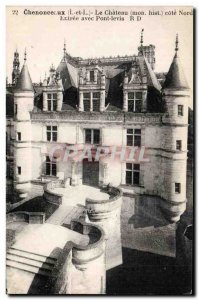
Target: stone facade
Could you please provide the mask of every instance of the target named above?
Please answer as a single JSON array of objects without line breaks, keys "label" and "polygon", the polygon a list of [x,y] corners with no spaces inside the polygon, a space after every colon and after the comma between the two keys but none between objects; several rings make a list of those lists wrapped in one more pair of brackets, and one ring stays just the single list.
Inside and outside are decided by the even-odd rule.
[{"label": "stone facade", "polygon": [[[64,51],[64,56],[57,69],[51,66],[49,78],[45,78],[42,85],[33,87],[30,83],[30,76],[27,69],[26,60],[18,79],[16,89],[14,89],[14,141],[9,143],[14,145],[14,182],[20,198],[27,197],[29,183],[33,180],[41,180],[46,176],[63,180],[69,178],[72,185],[78,185],[84,183],[84,165],[83,160],[77,161],[74,155],[70,153],[68,161],[58,160],[55,166],[47,162],[47,157],[53,146],[64,152],[65,148],[73,146],[82,154],[85,145],[89,144],[96,155],[97,147],[102,147],[105,154],[100,154],[98,173],[93,173],[96,177],[99,185],[111,184],[118,186],[130,188],[133,192],[153,196],[158,198],[167,218],[171,221],[177,221],[185,210],[186,204],[186,170],[187,148],[188,106],[189,89],[181,69],[177,48],[174,58],[164,84],[161,86],[155,74],[155,49],[153,45],[145,46],[141,45],[138,49],[138,55],[111,59],[98,59],[94,61],[80,58],[74,58]],[[145,151],[145,159],[133,161],[125,157],[121,159],[112,159],[114,151],[128,147],[139,147],[139,152]],[[10,137],[10,122],[7,129]]]}]

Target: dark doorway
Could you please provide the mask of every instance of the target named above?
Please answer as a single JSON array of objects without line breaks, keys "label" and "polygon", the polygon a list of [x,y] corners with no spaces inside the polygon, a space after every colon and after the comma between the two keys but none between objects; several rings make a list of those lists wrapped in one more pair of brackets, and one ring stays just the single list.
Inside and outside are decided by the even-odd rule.
[{"label": "dark doorway", "polygon": [[84,161],[83,159],[83,184],[89,185],[92,186],[98,186],[99,182],[99,162],[88,161],[86,158]]}]

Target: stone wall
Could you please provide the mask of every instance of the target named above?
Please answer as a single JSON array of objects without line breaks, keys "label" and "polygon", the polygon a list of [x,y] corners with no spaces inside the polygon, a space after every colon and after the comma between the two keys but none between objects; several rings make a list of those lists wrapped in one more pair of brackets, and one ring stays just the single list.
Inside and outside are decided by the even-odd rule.
[{"label": "stone wall", "polygon": [[46,201],[53,204],[58,205],[58,206],[62,204],[62,201],[63,195],[54,192],[54,188],[59,187],[64,187],[64,184],[62,180],[55,180],[57,181],[52,181],[47,183],[44,187],[44,192],[43,196]]},{"label": "stone wall", "polygon": [[113,187],[109,186],[104,190],[110,194],[110,199],[106,200],[94,200],[87,198],[86,201],[86,205],[88,217],[88,220],[90,223],[99,225],[103,229],[105,233],[106,245],[106,268],[107,270],[122,264],[122,256],[121,233],[121,228],[120,219],[122,200],[122,191],[118,188]]},{"label": "stone wall", "polygon": [[71,230],[72,230],[85,235],[88,235],[89,241],[87,245],[83,246],[78,245],[71,242],[67,243],[58,259],[57,263],[53,271],[53,276],[55,276],[54,283],[52,287],[52,294],[105,294],[106,274],[105,264],[104,237],[104,232],[100,227],[91,225],[84,222],[80,222],[77,220],[73,220],[71,223]]}]

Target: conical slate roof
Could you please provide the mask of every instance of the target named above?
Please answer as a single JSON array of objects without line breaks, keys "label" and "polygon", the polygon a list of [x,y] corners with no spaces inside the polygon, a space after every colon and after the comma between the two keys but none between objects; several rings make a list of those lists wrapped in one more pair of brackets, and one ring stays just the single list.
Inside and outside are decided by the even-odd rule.
[{"label": "conical slate roof", "polygon": [[26,64],[25,62],[23,66],[20,74],[17,81],[16,88],[17,91],[29,91],[34,92],[34,91],[30,75]]},{"label": "conical slate roof", "polygon": [[189,87],[186,79],[178,56],[177,53],[176,53],[173,59],[172,63],[168,72],[164,83],[163,88],[174,89],[189,89]]}]

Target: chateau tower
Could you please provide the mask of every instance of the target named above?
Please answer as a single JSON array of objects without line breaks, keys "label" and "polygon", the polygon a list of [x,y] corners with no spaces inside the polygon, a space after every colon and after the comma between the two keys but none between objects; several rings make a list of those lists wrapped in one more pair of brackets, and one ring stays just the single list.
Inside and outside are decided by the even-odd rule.
[{"label": "chateau tower", "polygon": [[24,59],[24,64],[22,68],[21,72],[17,81],[16,88],[14,92],[14,110],[15,132],[15,140],[14,145],[15,149],[14,154],[15,165],[14,176],[14,180],[15,186],[20,198],[26,197],[30,185],[31,175],[32,156],[31,153],[31,126],[30,113],[33,109],[34,101],[34,91],[32,83],[26,62],[26,52],[25,50]]},{"label": "chateau tower", "polygon": [[162,186],[164,190],[162,190],[162,207],[170,221],[178,221],[181,214],[186,210],[186,176],[187,154],[187,140],[188,116],[189,88],[181,65],[178,53],[178,34],[176,40],[175,54],[163,87],[163,99],[166,105],[167,113],[163,119],[163,132],[162,136],[164,140],[163,143],[162,148],[164,152],[163,161],[162,161],[164,170]]},{"label": "chateau tower", "polygon": [[155,46],[151,44],[147,46],[144,46],[143,43],[143,35],[144,29],[142,29],[141,33],[140,46],[138,48],[138,55],[140,56],[144,55],[146,58],[152,69],[153,71],[155,68]]},{"label": "chateau tower", "polygon": [[19,54],[16,48],[16,51],[14,53],[13,68],[12,75],[12,83],[14,86],[17,82],[18,76],[19,78],[20,71],[20,67]]}]

